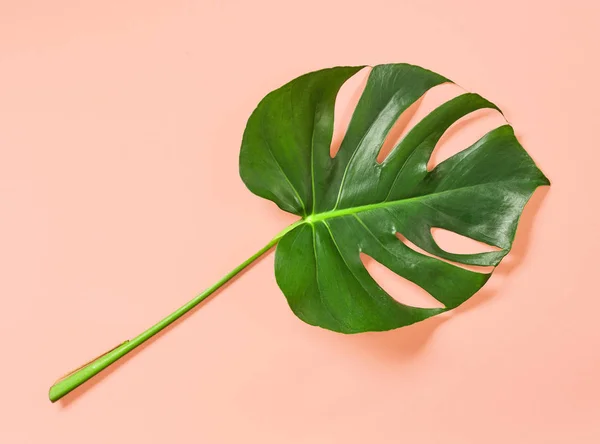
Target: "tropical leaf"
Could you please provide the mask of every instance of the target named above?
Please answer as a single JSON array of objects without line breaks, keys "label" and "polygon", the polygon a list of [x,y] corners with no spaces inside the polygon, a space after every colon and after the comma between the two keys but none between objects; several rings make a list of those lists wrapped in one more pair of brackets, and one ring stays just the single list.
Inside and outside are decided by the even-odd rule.
[{"label": "tropical leaf", "polygon": [[[505,125],[491,131],[472,146],[444,161],[431,171],[427,171],[427,163],[439,139],[455,121],[481,108],[499,108],[477,94],[463,94],[438,107],[414,127],[394,148],[382,163],[377,163],[377,157],[389,131],[401,114],[431,88],[450,80],[426,69],[406,64],[377,65],[372,69],[337,155],[332,159],[330,155],[336,97],[343,83],[364,67],[336,67],[303,75],[267,95],[249,118],[243,138],[240,156],[240,174],[247,187],[254,193],[274,202],[283,210],[301,216],[301,220],[281,238],[276,250],[275,271],[277,281],[294,313],[305,322],[343,333],[389,330],[411,324],[454,308],[468,299],[486,283],[490,275],[467,270],[441,259],[468,265],[496,266],[511,248],[519,218],[526,203],[536,188],[550,183],[517,140],[511,126]],[[420,286],[443,304],[444,308],[419,308],[396,302],[369,274],[360,258],[361,251],[397,274]],[[436,226],[493,246],[501,250],[474,254],[452,254],[439,247],[430,232]],[[415,251],[401,241],[396,234],[401,235],[436,258]]]},{"label": "tropical leaf", "polygon": [[[363,67],[339,67],[306,74],[267,95],[250,117],[244,134],[240,157],[240,175],[251,191],[276,203],[281,209],[300,216],[300,220],[285,229],[249,258],[199,295],[145,331],[65,376],[50,387],[49,398],[53,403],[139,346],[187,313],[277,244],[275,267],[276,279],[295,314],[307,323],[343,333],[386,330],[408,325],[456,307],[469,298],[485,284],[490,275],[466,270],[445,261],[494,267],[510,251],[520,213],[537,186],[550,184],[518,142],[510,125],[505,125],[490,132],[473,145],[428,171],[427,163],[439,139],[450,126],[463,116],[482,108],[498,108],[477,94],[464,94],[438,107],[411,130],[380,165],[376,159],[389,131],[401,114],[431,88],[449,80],[428,70],[405,64],[374,66],[337,155],[330,158],[335,99],[342,84]],[[367,254],[394,272],[422,287],[445,306],[439,309],[413,307],[399,303],[386,293],[368,273],[360,258],[361,253]],[[501,250],[476,254],[452,254],[440,248],[430,233],[435,226],[497,247]],[[397,236],[398,232],[432,256],[424,255],[408,247]]]}]

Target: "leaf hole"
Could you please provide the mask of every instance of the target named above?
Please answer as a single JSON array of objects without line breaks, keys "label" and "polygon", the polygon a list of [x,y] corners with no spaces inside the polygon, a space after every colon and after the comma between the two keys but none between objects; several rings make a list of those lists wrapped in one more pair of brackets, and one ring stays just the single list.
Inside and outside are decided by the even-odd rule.
[{"label": "leaf hole", "polygon": [[347,130],[353,113],[364,90],[372,67],[365,67],[348,79],[342,86],[338,92],[336,99],[334,111],[334,125],[332,141],[330,147],[330,155],[333,159],[337,153]]},{"label": "leaf hole", "polygon": [[456,233],[452,231],[441,228],[433,227],[431,231],[432,236],[440,248],[448,252],[458,254],[473,254],[496,251],[500,251],[501,249]]},{"label": "leaf hole", "polygon": [[425,290],[416,284],[398,275],[385,266],[366,254],[361,253],[360,257],[363,264],[369,273],[381,288],[382,288],[393,298],[398,302],[409,306],[425,308],[444,308],[443,304],[434,298]]},{"label": "leaf hole", "polygon": [[464,90],[452,83],[445,83],[436,86],[430,89],[420,98],[405,110],[398,119],[390,130],[383,144],[377,157],[377,162],[382,163],[395,147],[410,130],[432,111],[444,103],[464,93]]},{"label": "leaf hole", "polygon": [[505,118],[496,110],[487,108],[477,110],[463,117],[452,124],[446,131],[437,144],[428,162],[427,169],[429,171],[433,170],[440,163],[474,144],[482,137],[490,131],[506,124]]},{"label": "leaf hole", "polygon": [[[490,273],[494,270],[494,266],[487,266],[469,265],[445,259],[432,254],[422,249],[410,241],[404,236],[400,233],[397,232],[396,235],[397,238],[414,251],[423,255],[428,256],[461,268],[471,271],[482,273]],[[440,246],[440,248],[445,249]]]}]

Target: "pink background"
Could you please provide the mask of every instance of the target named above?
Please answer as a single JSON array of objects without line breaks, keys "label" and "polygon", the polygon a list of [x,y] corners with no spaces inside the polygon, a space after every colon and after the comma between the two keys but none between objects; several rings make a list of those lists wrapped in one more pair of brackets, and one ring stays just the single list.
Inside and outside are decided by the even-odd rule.
[{"label": "pink background", "polygon": [[[600,443],[600,295],[597,286],[599,146],[600,8],[597,1],[377,1],[154,1],[130,0],[106,2],[1,0],[0,4],[0,346],[0,443],[7,443],[369,443]],[[88,385],[53,406],[47,399],[47,389],[56,378],[158,321],[256,251],[294,218],[247,191],[238,175],[238,150],[246,119],[264,94],[303,72],[343,64],[372,64],[403,61],[438,71],[499,104],[529,152],[553,183],[552,188],[538,191],[524,213],[514,249],[483,291],[453,313],[390,333],[344,336],[308,326],[294,317],[274,281],[272,252],[194,313]],[[399,298],[420,298],[418,290],[370,263],[381,284]],[[463,123],[464,136],[451,136],[437,154],[450,153],[494,119]],[[341,111],[337,139],[349,110]],[[450,247],[463,248],[458,240],[446,239]],[[346,88],[347,105],[357,95]]]}]

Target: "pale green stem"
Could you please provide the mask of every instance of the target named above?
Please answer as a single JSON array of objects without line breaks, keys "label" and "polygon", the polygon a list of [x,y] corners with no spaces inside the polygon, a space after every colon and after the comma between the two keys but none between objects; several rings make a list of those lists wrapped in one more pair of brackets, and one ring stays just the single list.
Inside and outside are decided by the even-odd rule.
[{"label": "pale green stem", "polygon": [[49,389],[49,398],[53,402],[58,400],[139,346],[187,313],[222,286],[274,246],[288,232],[305,221],[301,220],[291,225],[278,234],[265,246],[222,278],[216,283],[165,318],[136,337],[127,341],[59,380]]}]

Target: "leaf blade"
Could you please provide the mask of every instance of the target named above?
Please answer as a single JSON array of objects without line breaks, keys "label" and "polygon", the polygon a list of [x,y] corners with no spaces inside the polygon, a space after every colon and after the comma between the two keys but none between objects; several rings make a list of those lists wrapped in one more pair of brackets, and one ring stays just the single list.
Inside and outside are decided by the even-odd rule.
[{"label": "leaf blade", "polygon": [[[505,125],[491,131],[470,147],[447,159],[431,171],[427,171],[427,163],[437,143],[446,130],[459,119],[481,108],[500,109],[476,93],[463,94],[438,107],[414,127],[396,146],[380,165],[375,160],[390,129],[402,113],[432,87],[449,81],[444,77],[413,65],[393,64],[373,67],[338,152],[334,158],[329,157],[335,97],[342,83],[363,67],[331,68],[302,76],[268,95],[257,108],[262,117],[271,116],[268,140],[262,140],[256,119],[251,116],[246,129],[240,157],[240,174],[250,190],[277,203],[283,209],[302,216],[300,223],[282,238],[277,248],[275,266],[276,279],[294,313],[307,323],[343,333],[387,330],[411,324],[456,307],[471,297],[488,281],[490,274],[467,270],[446,261],[469,265],[496,266],[510,250],[523,207],[537,187],[550,183],[517,140],[511,126]],[[359,257],[363,252],[397,274],[419,285],[445,306],[440,309],[413,307],[395,301],[370,275]],[[497,247],[501,250],[469,254],[455,254],[441,249],[431,234],[431,228],[442,228]],[[272,147],[283,152],[277,155],[291,178],[287,186],[267,162],[258,162]],[[396,237],[398,233],[435,258],[412,250]],[[296,201],[290,198],[290,185],[299,189]],[[293,95],[297,102],[287,108],[281,105]]]}]

